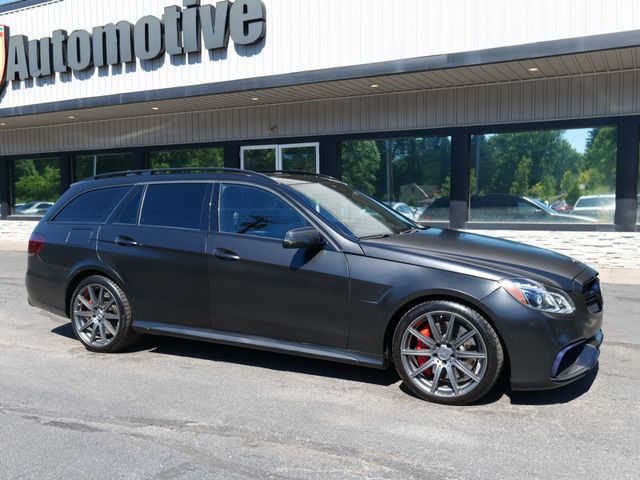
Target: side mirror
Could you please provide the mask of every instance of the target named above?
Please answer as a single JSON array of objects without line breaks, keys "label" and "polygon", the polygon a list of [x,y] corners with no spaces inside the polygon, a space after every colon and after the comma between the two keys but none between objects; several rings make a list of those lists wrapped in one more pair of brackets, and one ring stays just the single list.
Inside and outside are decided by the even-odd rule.
[{"label": "side mirror", "polygon": [[289,230],[285,235],[283,241],[283,247],[288,249],[311,248],[322,248],[326,243],[326,241],[322,234],[315,228],[311,226],[307,226]]}]

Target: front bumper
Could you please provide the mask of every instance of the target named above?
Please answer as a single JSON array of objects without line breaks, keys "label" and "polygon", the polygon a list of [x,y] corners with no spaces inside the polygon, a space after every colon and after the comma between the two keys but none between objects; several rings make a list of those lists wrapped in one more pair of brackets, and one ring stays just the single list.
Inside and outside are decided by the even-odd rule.
[{"label": "front bumper", "polygon": [[551,314],[535,310],[518,303],[504,289],[499,288],[483,300],[483,304],[490,309],[490,314],[505,345],[509,361],[511,386],[513,390],[538,390],[553,389],[577,380],[587,374],[597,363],[599,355],[599,348],[603,338],[602,329],[602,311],[591,311],[577,293],[572,295],[577,311],[569,315]]},{"label": "front bumper", "polygon": [[586,375],[596,364],[598,360],[600,352],[599,348],[603,340],[603,333],[601,329],[591,339],[570,345],[561,350],[557,356],[552,367],[551,376],[552,381],[560,385],[574,381]]}]

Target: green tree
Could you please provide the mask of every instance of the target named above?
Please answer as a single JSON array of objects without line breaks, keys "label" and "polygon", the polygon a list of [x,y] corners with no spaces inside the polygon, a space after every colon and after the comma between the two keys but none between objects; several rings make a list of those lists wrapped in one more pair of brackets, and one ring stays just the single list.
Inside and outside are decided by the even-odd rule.
[{"label": "green tree", "polygon": [[342,180],[360,189],[369,194],[374,194],[376,191],[377,175],[380,168],[381,158],[380,152],[375,141],[347,141],[342,143],[341,148],[341,156]]},{"label": "green tree", "polygon": [[531,160],[528,179],[529,185],[534,185],[547,182],[546,178],[554,178],[554,188],[557,192],[560,188],[560,181],[562,173],[567,170],[578,171],[582,164],[582,157],[563,136],[563,130],[548,130],[528,132],[500,134],[485,136],[480,140],[480,170],[478,174],[480,181],[480,193],[503,192],[510,191],[514,182],[518,183],[521,179],[516,179],[516,175],[522,175],[522,170],[518,174],[518,167],[523,158],[527,158]]},{"label": "green tree", "polygon": [[581,181],[585,186],[589,193],[610,193],[614,191],[615,187],[616,166],[617,152],[617,132],[615,128],[611,127],[594,129],[589,132],[584,157],[584,163],[583,167],[584,177]]},{"label": "green tree", "polygon": [[14,204],[25,203],[31,201],[54,201],[60,196],[60,167],[58,158],[53,158],[49,159],[36,159],[18,160],[13,163],[12,174],[14,182]]},{"label": "green tree", "polygon": [[516,169],[514,179],[508,192],[512,195],[517,195],[521,196],[526,194],[529,188],[529,180],[531,172],[532,162],[531,158],[523,157]]}]

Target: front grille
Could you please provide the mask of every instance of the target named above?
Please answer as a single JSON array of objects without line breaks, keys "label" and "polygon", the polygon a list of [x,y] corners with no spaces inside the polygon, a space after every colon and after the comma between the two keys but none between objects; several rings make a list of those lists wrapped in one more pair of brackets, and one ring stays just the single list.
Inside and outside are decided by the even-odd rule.
[{"label": "front grille", "polygon": [[596,313],[602,311],[603,305],[603,300],[600,286],[600,282],[598,276],[585,285],[583,289],[583,295],[585,303],[589,312],[592,313]]}]

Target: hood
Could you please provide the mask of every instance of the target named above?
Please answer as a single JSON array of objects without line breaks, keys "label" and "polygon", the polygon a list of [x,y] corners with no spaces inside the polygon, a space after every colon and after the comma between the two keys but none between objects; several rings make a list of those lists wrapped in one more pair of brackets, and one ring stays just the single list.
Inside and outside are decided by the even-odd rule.
[{"label": "hood", "polygon": [[586,269],[586,265],[566,256],[544,249],[506,240],[448,229],[431,228],[379,238],[361,240],[361,246],[365,255],[373,257],[455,272],[495,280],[511,277],[526,277],[544,284],[567,290],[576,290],[573,279]]}]

